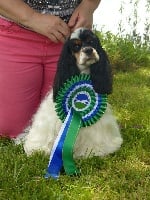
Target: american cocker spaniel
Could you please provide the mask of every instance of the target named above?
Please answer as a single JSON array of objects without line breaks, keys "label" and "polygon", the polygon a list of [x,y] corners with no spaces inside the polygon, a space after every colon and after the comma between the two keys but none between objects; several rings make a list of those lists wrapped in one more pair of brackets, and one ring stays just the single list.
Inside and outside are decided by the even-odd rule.
[{"label": "american cocker spaniel", "polygon": [[[107,55],[105,51],[102,47],[100,43],[99,38],[90,30],[83,28],[79,28],[71,34],[70,38],[65,42],[58,64],[55,78],[53,88],[48,94],[43,101],[40,106],[36,114],[34,115],[31,127],[30,126],[29,131],[24,140],[24,148],[25,152],[29,155],[36,151],[43,151],[49,155],[61,127],[62,123],[57,114],[55,110],[55,103],[57,95],[59,90],[67,79],[75,75],[83,74],[89,74],[92,82],[93,87],[96,93],[103,94],[110,94],[112,91],[112,79],[111,66]],[[105,112],[101,118],[94,124],[90,126],[80,128],[76,141],[73,154],[74,158],[82,157],[97,156],[104,156],[110,153],[112,153],[119,149],[122,143],[122,136],[121,138],[119,127],[114,116],[113,115],[111,110],[111,106],[108,104]]]}]

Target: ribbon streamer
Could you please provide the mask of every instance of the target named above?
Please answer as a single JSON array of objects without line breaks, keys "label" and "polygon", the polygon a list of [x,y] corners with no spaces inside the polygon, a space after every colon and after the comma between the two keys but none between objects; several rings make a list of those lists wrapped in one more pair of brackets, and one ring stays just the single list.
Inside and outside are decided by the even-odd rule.
[{"label": "ribbon streamer", "polygon": [[57,179],[59,176],[60,171],[63,165],[62,156],[62,150],[64,142],[68,129],[69,128],[72,117],[72,110],[70,110],[63,125],[62,126],[56,139],[52,149],[51,151],[49,165],[48,163],[47,174],[46,172],[45,178],[54,177],[52,178]]},{"label": "ribbon streamer", "polygon": [[76,175],[80,173],[78,169],[76,167],[75,163],[73,159],[73,152],[74,146],[76,139],[77,136],[82,123],[81,118],[77,112],[75,111],[73,111],[72,121],[68,130],[64,144],[62,156],[63,158],[63,163],[65,171],[67,175]]}]

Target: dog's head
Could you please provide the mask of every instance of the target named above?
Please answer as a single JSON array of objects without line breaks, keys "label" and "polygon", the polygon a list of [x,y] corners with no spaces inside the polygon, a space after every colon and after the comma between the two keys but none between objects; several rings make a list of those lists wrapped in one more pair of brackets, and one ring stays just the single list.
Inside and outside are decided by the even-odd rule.
[{"label": "dog's head", "polygon": [[83,28],[79,28],[81,29],[78,29],[74,32],[71,35],[69,44],[72,54],[76,59],[76,64],[80,71],[80,73],[83,73],[90,74],[90,66],[95,63],[99,61],[100,58],[98,53],[97,49],[99,45],[99,41],[97,37],[93,33],[93,32]]},{"label": "dog's head", "polygon": [[109,62],[108,57],[105,51],[102,47],[100,43],[99,39],[91,30],[83,28],[79,28],[71,34],[70,38],[65,42],[58,64],[54,82],[53,89],[53,97],[55,102],[55,100],[58,92],[60,88],[68,78],[75,75],[79,75],[81,73],[91,74],[90,75],[95,92],[102,94],[110,94],[112,90],[112,82],[111,67]]}]

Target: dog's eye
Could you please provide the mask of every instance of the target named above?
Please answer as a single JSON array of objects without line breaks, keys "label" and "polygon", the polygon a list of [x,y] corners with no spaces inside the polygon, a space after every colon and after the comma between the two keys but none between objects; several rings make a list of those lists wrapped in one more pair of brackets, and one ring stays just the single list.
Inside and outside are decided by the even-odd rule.
[{"label": "dog's eye", "polygon": [[73,49],[76,53],[77,52],[81,49],[81,45],[79,44],[74,44]]},{"label": "dog's eye", "polygon": [[71,40],[71,47],[72,51],[76,53],[76,52],[80,51],[82,45],[82,41],[79,39],[73,39],[75,40]]}]

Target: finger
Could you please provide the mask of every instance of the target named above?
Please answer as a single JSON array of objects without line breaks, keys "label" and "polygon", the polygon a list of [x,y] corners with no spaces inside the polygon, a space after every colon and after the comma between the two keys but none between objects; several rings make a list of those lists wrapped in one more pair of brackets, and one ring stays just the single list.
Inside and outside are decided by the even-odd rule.
[{"label": "finger", "polygon": [[73,28],[72,26],[71,32],[73,32],[77,29],[83,27],[85,27],[81,24],[76,24]]},{"label": "finger", "polygon": [[64,35],[65,39],[66,38],[70,35],[70,30],[66,23],[61,23],[58,27],[58,31],[63,35]]},{"label": "finger", "polygon": [[66,38],[63,34],[58,31],[54,31],[56,32],[53,32],[53,34],[57,40],[58,41],[59,41],[63,43],[65,42]]},{"label": "finger", "polygon": [[77,22],[78,20],[78,13],[75,12],[75,14],[74,12],[70,19],[68,23],[68,26],[71,28],[73,28]]},{"label": "finger", "polygon": [[51,34],[48,35],[48,37],[52,42],[57,43],[59,42],[55,36],[55,35],[51,33]]}]

